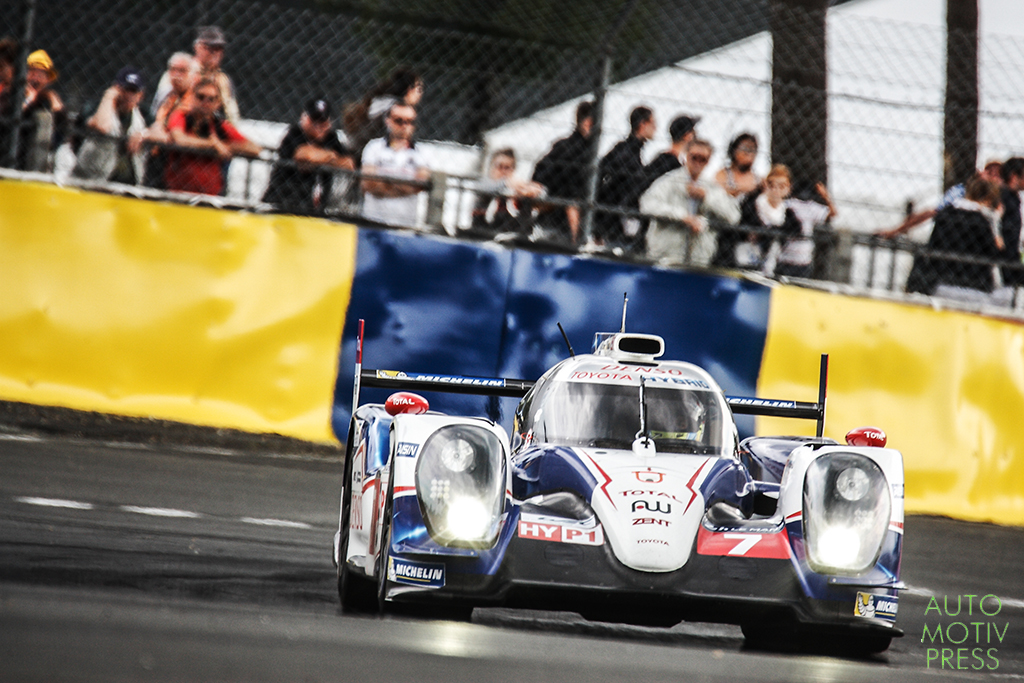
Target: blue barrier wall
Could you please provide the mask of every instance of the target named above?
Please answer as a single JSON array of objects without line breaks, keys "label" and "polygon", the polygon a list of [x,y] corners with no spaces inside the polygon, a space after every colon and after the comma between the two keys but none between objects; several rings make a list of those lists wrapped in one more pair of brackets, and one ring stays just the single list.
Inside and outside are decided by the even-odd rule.
[{"label": "blue barrier wall", "polygon": [[[577,353],[590,352],[595,331],[617,331],[621,323],[623,292],[629,295],[626,330],[662,335],[666,342],[666,357],[694,362],[707,369],[730,395],[754,395],[766,336],[770,296],[768,287],[737,279],[636,266],[597,259],[511,250],[489,243],[474,244],[425,236],[361,228],[355,277],[344,330],[333,414],[333,427],[340,440],[346,438],[351,411],[357,320],[366,319],[363,367],[445,374],[533,379],[569,354],[556,324],[560,321]],[[509,429],[516,400],[424,392],[433,408],[448,413],[491,416]],[[361,402],[383,402],[389,392],[379,389],[362,389]],[[753,434],[753,420],[740,418],[741,434]]]}]

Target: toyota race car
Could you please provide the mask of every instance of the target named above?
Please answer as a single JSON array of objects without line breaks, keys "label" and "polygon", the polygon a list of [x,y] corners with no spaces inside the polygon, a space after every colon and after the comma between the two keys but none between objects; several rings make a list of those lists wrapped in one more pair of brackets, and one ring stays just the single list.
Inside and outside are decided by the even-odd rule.
[{"label": "toyota race car", "polygon": [[[827,357],[823,355],[817,403],[727,397],[708,372],[690,363],[660,360],[665,348],[660,336],[620,333],[597,333],[592,354],[570,356],[535,381],[427,375],[361,368],[362,338],[358,340],[354,408],[347,441],[339,527],[333,546],[343,611],[382,611],[399,601],[432,601],[443,610],[498,605],[574,611],[592,619],[670,626],[684,619],[739,624],[748,642],[769,643],[826,637],[863,653],[882,652],[901,631],[895,626],[904,516],[902,455],[885,446],[885,434],[869,426],[849,432],[846,445],[823,437]],[[485,418],[452,416],[431,411],[416,389],[521,397],[510,438],[501,426]],[[739,442],[734,413],[817,419],[817,437],[751,437]],[[385,404],[358,405],[360,385],[396,389]]]}]

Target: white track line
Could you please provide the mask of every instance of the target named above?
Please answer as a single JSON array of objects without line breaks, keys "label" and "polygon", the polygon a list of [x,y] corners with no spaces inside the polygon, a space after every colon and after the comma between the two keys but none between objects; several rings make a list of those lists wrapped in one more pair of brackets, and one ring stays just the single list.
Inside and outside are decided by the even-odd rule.
[{"label": "white track line", "polygon": [[270,526],[290,528],[301,529],[312,529],[311,525],[305,523],[276,519],[262,519],[246,517],[239,520],[245,523],[266,526]]},{"label": "white track line", "polygon": [[13,500],[22,503],[40,506],[86,510],[91,510],[95,508],[93,504],[69,500],[44,498],[38,497],[18,497]]},{"label": "white track line", "polygon": [[123,511],[133,513],[153,516],[177,518],[199,518],[199,514],[191,511],[154,507],[146,507],[126,505],[119,508]]}]

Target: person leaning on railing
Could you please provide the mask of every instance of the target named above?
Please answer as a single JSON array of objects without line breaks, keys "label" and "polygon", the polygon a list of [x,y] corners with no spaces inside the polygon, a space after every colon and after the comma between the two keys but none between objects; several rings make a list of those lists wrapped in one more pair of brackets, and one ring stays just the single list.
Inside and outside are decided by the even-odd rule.
[{"label": "person leaning on railing", "polygon": [[278,149],[279,161],[274,167],[263,201],[285,212],[306,215],[322,214],[330,199],[335,178],[331,169],[354,170],[354,160],[351,152],[342,141],[332,122],[332,107],[324,97],[316,97],[307,102],[297,124],[290,125]]},{"label": "person leaning on railing", "polygon": [[[532,177],[533,181],[547,188],[548,196],[556,198],[580,201],[585,200],[587,195],[587,176],[591,134],[594,121],[594,103],[584,100],[577,105],[575,130],[571,135],[554,143],[548,153],[537,162]],[[536,239],[577,245],[581,236],[581,217],[579,207],[553,204],[540,204],[533,234]]]},{"label": "person leaning on railing", "polygon": [[414,139],[417,114],[412,105],[396,103],[391,108],[385,120],[388,131],[387,136],[374,139],[367,143],[363,150],[361,163],[362,173],[361,188],[364,192],[363,215],[370,220],[406,227],[418,227],[419,194],[425,190],[423,184],[430,178],[430,169]]},{"label": "person leaning on railing", "polygon": [[708,218],[713,217],[733,226],[740,220],[740,210],[736,200],[728,195],[725,190],[712,180],[704,178],[703,173],[714,151],[710,143],[698,138],[689,143],[684,166],[658,178],[640,198],[639,205],[643,213],[669,220],[654,219],[647,233],[647,251],[649,258],[662,265],[708,265],[716,248],[716,235],[709,229]]},{"label": "person leaning on railing", "polygon": [[63,102],[54,89],[54,84],[58,77],[53,61],[44,50],[37,50],[28,56],[25,94],[22,107],[17,156],[17,168],[28,171],[49,172],[50,168],[50,153],[59,141],[67,124],[67,113]]},{"label": "person leaning on railing", "polygon": [[146,134],[147,141],[159,144],[150,145],[146,160],[145,185],[165,190],[165,171],[166,153],[162,146],[169,143],[171,139],[167,127],[171,115],[176,111],[186,106],[185,99],[196,77],[197,67],[192,55],[182,52],[176,52],[168,59],[166,75],[169,87],[164,93],[159,92],[153,97],[152,108],[153,120]]},{"label": "person leaning on railing", "polygon": [[221,168],[222,164],[235,156],[257,157],[262,150],[260,146],[244,137],[230,122],[221,118],[218,112],[221,106],[219,90],[216,81],[204,77],[193,86],[190,99],[191,104],[188,110],[180,109],[173,113],[168,122],[168,131],[172,142],[178,149],[168,150],[165,177],[167,190],[220,195],[225,184]]},{"label": "person leaning on railing", "polygon": [[530,200],[545,197],[546,189],[538,183],[515,178],[517,164],[513,148],[502,148],[492,155],[487,176],[476,183],[475,187],[480,192],[473,208],[471,230],[477,234],[491,236],[513,233],[526,236],[532,221],[532,206]]},{"label": "person leaning on railing", "polygon": [[1002,238],[998,232],[998,209],[1000,205],[1000,189],[997,183],[976,175],[966,183],[965,196],[937,213],[925,253],[916,257],[906,285],[906,291],[927,294],[941,294],[940,287],[966,288],[991,293],[996,285],[994,264],[1004,246]]},{"label": "person leaning on railing", "polygon": [[93,133],[82,142],[77,154],[77,162],[71,175],[78,178],[96,180],[105,180],[134,185],[142,183],[144,171],[144,157],[141,147],[147,125],[138,107],[144,95],[145,81],[142,73],[129,65],[119,71],[114,82],[106,91],[91,115],[88,108],[83,112],[87,133]]}]

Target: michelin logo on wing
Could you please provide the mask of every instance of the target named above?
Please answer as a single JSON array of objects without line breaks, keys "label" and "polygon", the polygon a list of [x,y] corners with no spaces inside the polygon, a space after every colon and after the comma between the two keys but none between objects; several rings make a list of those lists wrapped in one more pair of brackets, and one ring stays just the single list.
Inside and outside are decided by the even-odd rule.
[{"label": "michelin logo on wing", "polygon": [[388,579],[393,582],[433,588],[442,588],[445,584],[445,568],[443,564],[433,564],[412,562],[398,559],[391,555],[388,566]]}]

